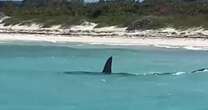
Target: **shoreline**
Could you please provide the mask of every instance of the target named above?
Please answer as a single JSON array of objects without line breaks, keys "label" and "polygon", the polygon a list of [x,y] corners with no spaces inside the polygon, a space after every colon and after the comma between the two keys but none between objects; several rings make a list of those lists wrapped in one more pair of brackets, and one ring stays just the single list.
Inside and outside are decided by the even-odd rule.
[{"label": "shoreline", "polygon": [[182,48],[192,50],[208,50],[208,39],[204,38],[187,38],[159,37],[124,37],[126,36],[120,37],[113,37],[101,36],[103,37],[97,36],[98,37],[90,36],[81,36],[61,35],[53,35],[39,34],[35,34],[9,33],[0,33],[0,42],[19,42],[17,41],[24,42],[35,42],[33,43],[40,42],[46,42],[55,44],[62,43],[80,43],[94,45],[101,45],[120,46],[149,46],[165,48]]},{"label": "shoreline", "polygon": [[14,25],[6,26],[2,23],[3,19],[0,19],[0,43],[7,42],[19,42],[17,41],[26,42],[35,42],[33,43],[41,42],[45,42],[52,43],[56,45],[63,43],[80,43],[94,45],[99,45],[122,46],[148,46],[168,48],[181,48],[193,50],[208,50],[208,30],[204,29],[200,27],[192,28],[184,30],[180,30],[169,27],[161,29],[153,30],[141,30],[127,31],[127,27],[121,27],[113,26],[96,28],[97,24],[89,22],[84,22],[80,25],[76,25],[66,28],[62,28],[59,24],[51,27],[45,28],[37,24],[25,25]]}]

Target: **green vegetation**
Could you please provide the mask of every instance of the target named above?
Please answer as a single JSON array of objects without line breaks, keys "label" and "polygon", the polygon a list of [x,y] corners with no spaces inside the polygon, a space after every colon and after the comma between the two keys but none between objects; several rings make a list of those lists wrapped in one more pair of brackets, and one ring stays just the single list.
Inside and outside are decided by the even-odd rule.
[{"label": "green vegetation", "polygon": [[144,2],[140,3],[133,0],[115,0],[107,1],[101,0],[96,3],[84,3],[83,0],[24,0],[23,5],[19,6],[12,5],[12,3],[8,3],[2,8],[0,10],[7,15],[12,17],[4,21],[5,25],[24,24],[29,24],[34,22],[41,24],[46,27],[59,24],[65,27],[72,25],[79,24],[84,21],[88,21],[98,23],[98,27],[116,25],[121,26],[127,26],[129,30],[140,29],[155,29],[170,26],[177,28],[184,28],[197,27],[202,26],[200,27],[208,28],[208,0],[145,0]]}]

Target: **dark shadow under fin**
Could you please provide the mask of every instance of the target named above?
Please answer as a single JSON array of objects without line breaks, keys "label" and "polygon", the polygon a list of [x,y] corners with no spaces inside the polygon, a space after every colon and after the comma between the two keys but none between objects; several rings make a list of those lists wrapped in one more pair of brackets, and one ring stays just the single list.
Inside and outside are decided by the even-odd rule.
[{"label": "dark shadow under fin", "polygon": [[105,74],[111,74],[112,72],[112,57],[113,56],[109,57],[105,64],[105,65],[102,72]]}]

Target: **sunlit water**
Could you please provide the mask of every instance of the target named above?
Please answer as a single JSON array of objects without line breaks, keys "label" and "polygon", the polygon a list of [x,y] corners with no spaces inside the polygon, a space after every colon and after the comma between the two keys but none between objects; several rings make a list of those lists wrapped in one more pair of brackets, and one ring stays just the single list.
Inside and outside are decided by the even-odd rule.
[{"label": "sunlit water", "polygon": [[[204,51],[197,51],[178,49],[165,49],[149,47],[130,47],[108,46],[87,45],[79,44],[67,44],[68,47],[50,45],[34,46],[30,45],[0,44],[0,109],[3,110],[208,110],[208,72],[203,72],[191,73],[192,70],[208,67],[208,52]],[[109,56],[113,56],[113,69],[114,75],[103,75],[100,73],[106,60]],[[93,73],[97,72],[100,75],[92,74],[65,74],[64,72],[76,73],[78,71],[84,71]],[[155,75],[152,73],[166,73],[169,72],[176,74],[162,75]],[[135,76],[123,75],[116,75],[116,73],[124,73],[135,74]]]}]

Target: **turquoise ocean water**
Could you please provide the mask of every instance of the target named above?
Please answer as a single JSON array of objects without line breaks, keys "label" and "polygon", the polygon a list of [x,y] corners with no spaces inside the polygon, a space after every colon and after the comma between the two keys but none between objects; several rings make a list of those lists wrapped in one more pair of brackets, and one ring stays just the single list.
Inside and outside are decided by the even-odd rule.
[{"label": "turquoise ocean water", "polygon": [[[143,47],[125,46],[127,47],[117,46],[87,45],[78,43],[61,45],[56,45],[40,44],[36,45],[29,43],[24,45],[16,43],[2,43],[0,46],[0,110],[208,110],[208,72],[203,72],[191,73],[192,70],[208,67],[208,51],[198,51],[179,49],[171,49],[148,47]],[[105,61],[109,56],[113,56],[113,69],[114,75],[103,75],[99,73],[102,69]],[[93,73],[97,72],[98,75],[94,74],[78,74],[78,71],[84,71]],[[120,73],[125,73],[134,74],[136,75],[116,75],[116,73]],[[65,74],[65,72],[70,72],[75,74]],[[162,74],[160,75],[155,75],[154,73]],[[162,73],[174,73],[172,74],[164,74]]]}]

